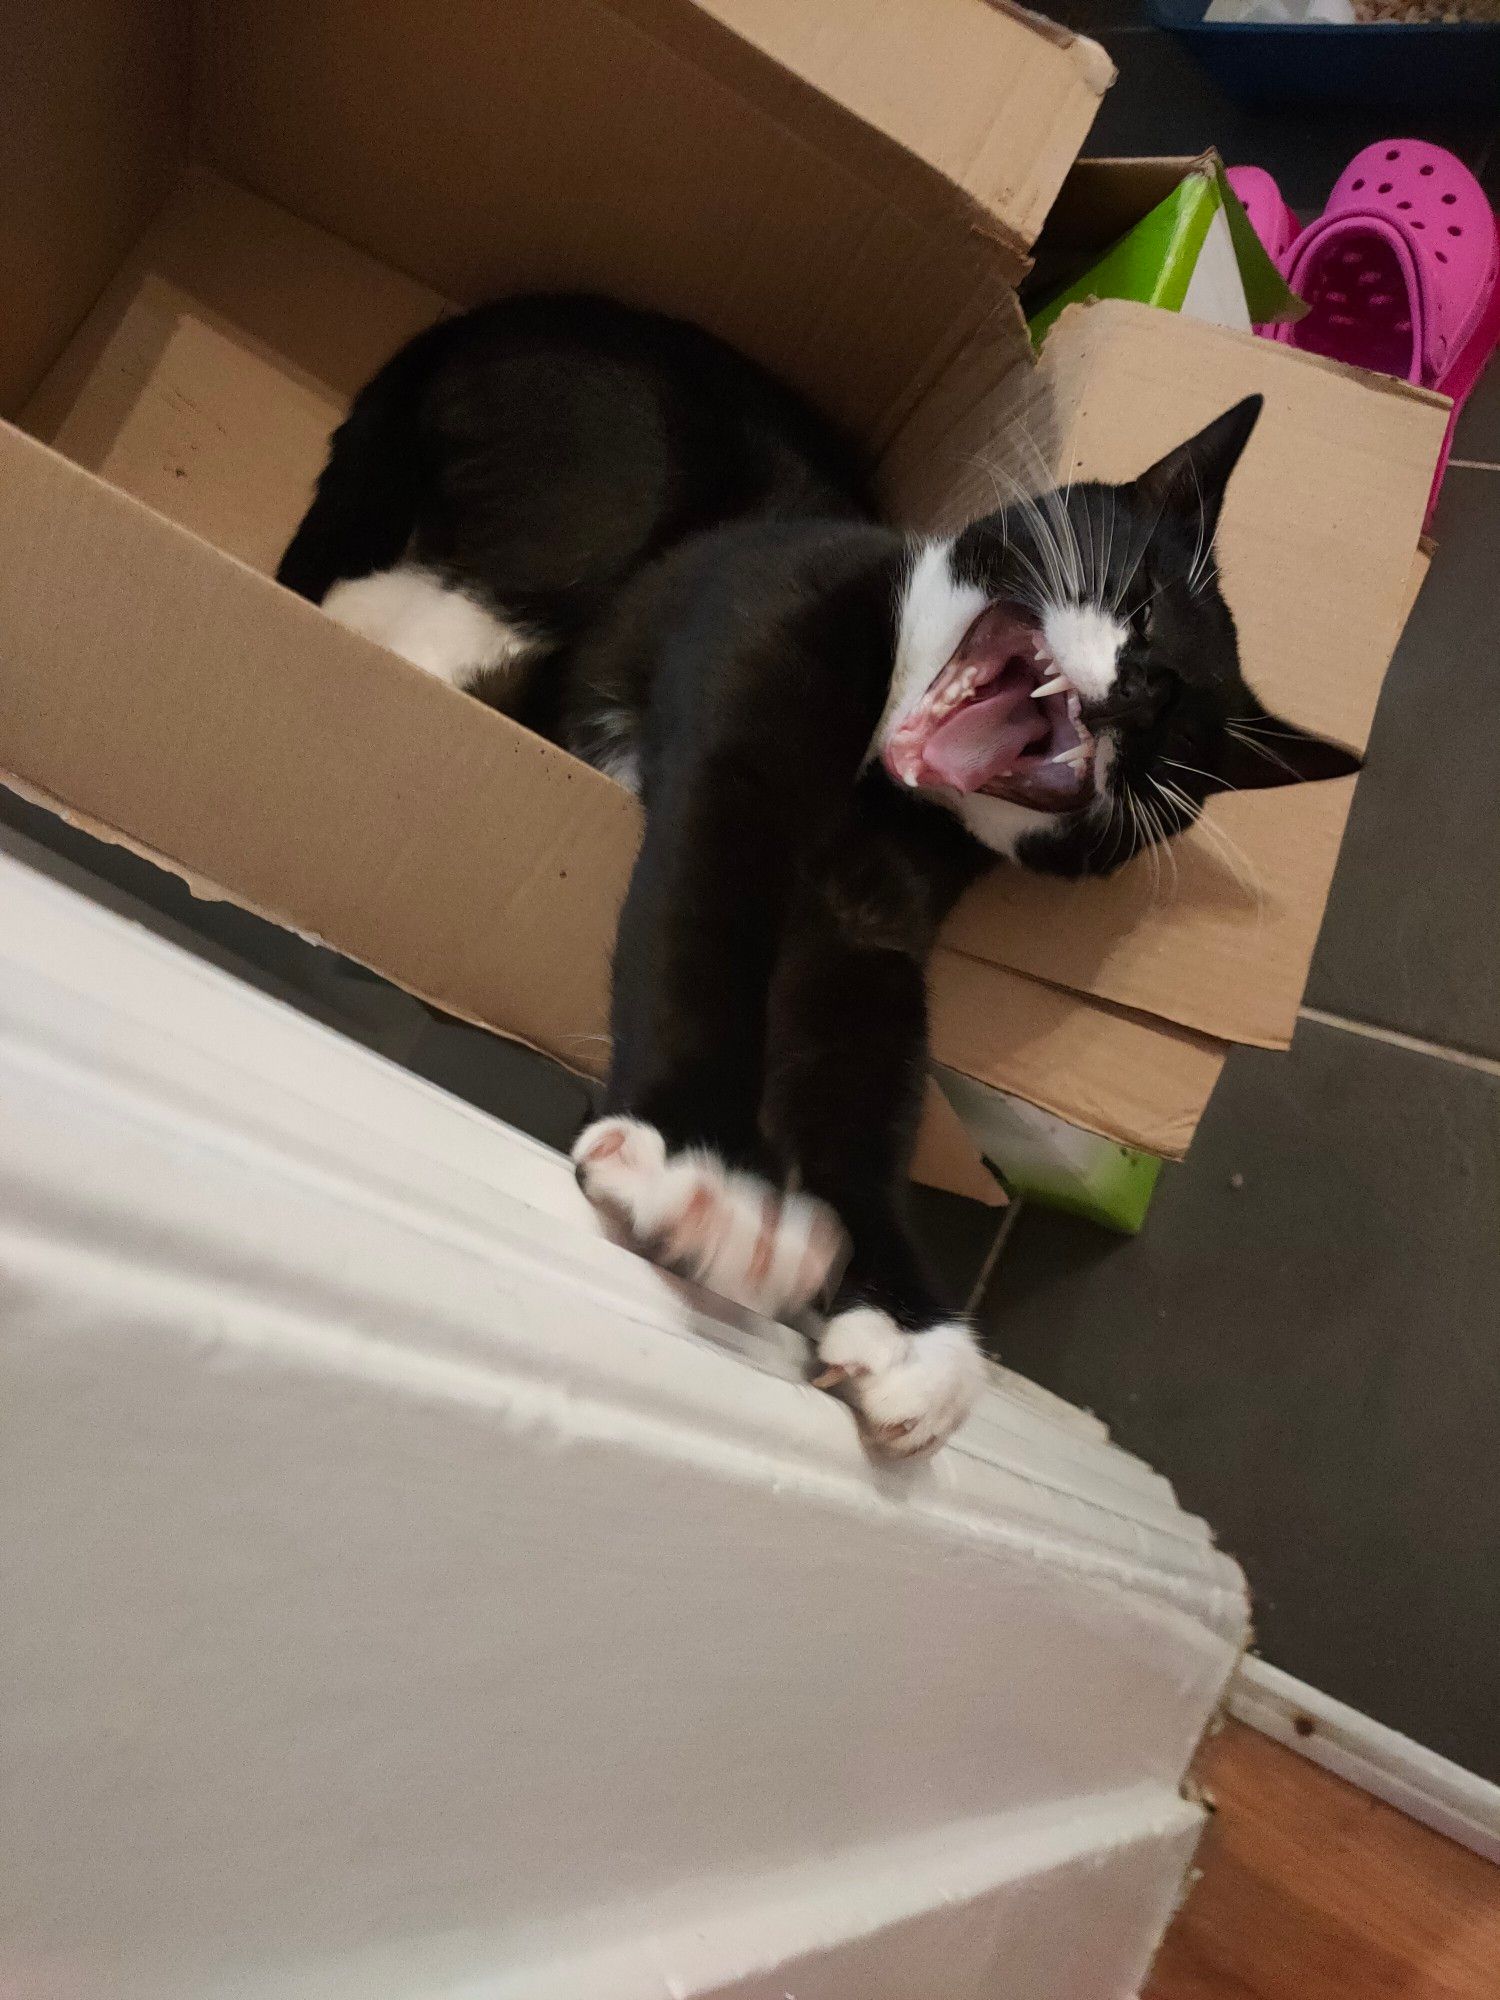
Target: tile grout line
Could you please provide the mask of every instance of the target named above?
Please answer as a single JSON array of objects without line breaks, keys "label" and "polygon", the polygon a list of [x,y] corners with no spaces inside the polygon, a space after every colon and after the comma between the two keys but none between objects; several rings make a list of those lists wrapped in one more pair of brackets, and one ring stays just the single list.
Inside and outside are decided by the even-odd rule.
[{"label": "tile grout line", "polygon": [[1009,1236],[1021,1211],[1023,1204],[1021,1197],[1013,1197],[1001,1219],[992,1243],[966,1299],[963,1310],[965,1319],[973,1319],[982,1304]]},{"label": "tile grout line", "polygon": [[1500,1060],[1449,1047],[1402,1032],[1355,1020],[1312,1007],[1304,1006],[1298,1009],[1299,1018],[1327,1027],[1472,1070],[1500,1080]]}]

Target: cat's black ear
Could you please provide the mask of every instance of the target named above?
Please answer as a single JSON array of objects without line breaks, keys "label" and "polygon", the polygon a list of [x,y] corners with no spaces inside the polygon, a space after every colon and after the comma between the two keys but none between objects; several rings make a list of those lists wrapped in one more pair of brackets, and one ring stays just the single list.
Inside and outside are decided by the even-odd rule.
[{"label": "cat's black ear", "polygon": [[1246,704],[1225,726],[1215,756],[1216,790],[1250,790],[1352,775],[1363,769],[1360,755],[1270,713],[1249,693]]},{"label": "cat's black ear", "polygon": [[1188,515],[1196,525],[1201,509],[1203,547],[1212,545],[1227,484],[1261,415],[1264,399],[1258,392],[1244,399],[1153,465],[1135,483],[1149,504],[1159,511],[1173,511]]}]

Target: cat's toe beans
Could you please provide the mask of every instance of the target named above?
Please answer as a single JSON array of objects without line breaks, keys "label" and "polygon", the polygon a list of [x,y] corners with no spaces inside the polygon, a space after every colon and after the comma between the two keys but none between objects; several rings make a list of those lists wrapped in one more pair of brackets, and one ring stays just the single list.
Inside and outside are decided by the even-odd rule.
[{"label": "cat's toe beans", "polygon": [[969,1328],[955,1322],[905,1334],[884,1314],[867,1307],[852,1309],[831,1321],[818,1348],[824,1371],[815,1379],[823,1386],[842,1387],[875,1447],[890,1457],[914,1457],[938,1448],[958,1429],[976,1404],[984,1383],[984,1363]]}]

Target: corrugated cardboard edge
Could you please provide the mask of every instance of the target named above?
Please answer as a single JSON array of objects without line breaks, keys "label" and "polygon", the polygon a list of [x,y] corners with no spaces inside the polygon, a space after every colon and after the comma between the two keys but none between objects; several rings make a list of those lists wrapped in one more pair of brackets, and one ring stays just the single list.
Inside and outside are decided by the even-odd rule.
[{"label": "corrugated cardboard edge", "polygon": [[1118,75],[1118,70],[1107,50],[1095,41],[1035,11],[1017,4],[1017,0],[983,0],[985,4],[993,11],[1021,21],[1058,45],[1072,48],[1078,57],[1080,70],[1090,85],[1102,93],[1112,87]]},{"label": "corrugated cardboard edge", "polygon": [[[969,0],[942,8],[921,0],[907,17],[902,6],[869,7],[859,0],[838,10],[833,0],[772,5],[766,0],[698,0],[699,10],[779,72],[759,79],[758,102],[766,106],[766,86],[783,93],[788,79],[854,120],[902,163],[901,176],[909,195],[916,175],[940,182],[972,205],[992,239],[1014,254],[1020,268],[1117,72],[1102,46],[1008,0]],[[1002,96],[1008,70],[1020,75],[1025,62],[1001,63],[986,45],[996,37],[980,18],[988,13],[1064,57],[1077,92],[1059,95],[1052,129],[1031,149],[1024,172],[1035,181],[1019,215],[1003,215],[997,198],[1021,195],[1019,184],[997,185],[988,164],[989,140],[1016,123]],[[921,66],[931,61],[933,76],[994,77],[996,96],[984,139],[970,156],[949,158],[954,120],[938,89],[925,89]],[[850,85],[838,62],[838,48],[856,40],[861,60],[880,77],[878,89]],[[647,3],[665,32],[656,0],[631,0],[627,10],[639,25]],[[804,42],[782,32],[787,20],[814,30]],[[921,114],[930,101],[936,110],[924,133]]]}]

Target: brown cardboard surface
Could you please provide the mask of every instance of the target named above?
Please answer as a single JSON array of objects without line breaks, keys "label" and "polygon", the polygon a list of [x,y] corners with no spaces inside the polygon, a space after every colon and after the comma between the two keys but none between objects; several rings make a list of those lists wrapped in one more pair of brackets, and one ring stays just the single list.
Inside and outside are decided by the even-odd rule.
[{"label": "brown cardboard surface", "polygon": [[5,9],[0,124],[0,269],[7,277],[0,319],[0,413],[13,413],[57,354],[178,173],[186,144],[188,72],[185,5],[172,0],[35,0]]},{"label": "brown cardboard surface", "polygon": [[1126,1145],[1174,1158],[1183,1156],[1228,1052],[1222,1043],[1059,989],[943,946],[933,960],[930,1000],[933,1052],[939,1061]]},{"label": "brown cardboard surface", "polygon": [[[1279,346],[1120,301],[1069,309],[1050,336],[1020,417],[1061,476],[1125,478],[1254,388],[1266,393],[1266,409],[1228,493],[1220,538],[1223,585],[1237,617],[1246,675],[1265,701],[1301,724],[1362,748],[1404,614],[1421,519],[1446,412],[1442,399],[1370,380]],[[1223,1039],[1283,1047],[1289,1042],[1347,815],[1352,780],[1218,797],[1171,857],[1144,857],[1110,880],[1061,885],[1007,870],[985,880],[957,912],[946,941],[972,954]]]},{"label": "brown cardboard surface", "polygon": [[[683,0],[507,0],[456,0],[421,10],[399,0],[211,0],[201,11],[198,130],[206,158],[227,175],[463,305],[512,289],[585,286],[693,318],[795,382],[879,448],[974,317],[979,294],[994,303],[1020,268],[976,229],[973,199],[925,165],[918,179],[886,172],[895,146]],[[1002,42],[1078,86],[1075,59],[1042,34],[992,16],[982,0],[942,0],[946,11],[1005,31]],[[877,10],[887,37],[902,23],[915,44],[927,0]],[[1059,127],[1068,154],[1083,128],[1076,110]],[[764,0],[763,40],[779,10]]]},{"label": "brown cardboard surface", "polygon": [[914,0],[914,4],[873,6],[857,0],[703,0],[704,8],[793,72],[931,165],[985,208],[1001,238],[1024,250],[1034,241],[1116,71],[1100,46],[1002,4],[975,6],[971,0]]},{"label": "brown cardboard surface", "polygon": [[1402,631],[1410,616],[1425,581],[1437,548],[1436,540],[1424,535],[1421,539],[1414,556],[1400,623]]},{"label": "brown cardboard surface", "polygon": [[[183,177],[121,264],[73,339],[23,408],[20,422],[34,434],[53,441],[70,425],[69,453],[90,464],[99,462],[104,436],[126,413],[150,370],[152,352],[183,311],[211,326],[340,410],[396,346],[439,316],[450,304],[443,296],[200,168]],[[112,361],[104,358],[128,312],[139,322]]]},{"label": "brown cardboard surface", "polygon": [[[166,516],[257,567],[269,568],[302,507],[331,423],[375,361],[441,307],[438,297],[277,209],[205,176],[175,198],[33,402],[29,414],[74,455]],[[1087,1004],[993,964],[1014,915],[984,900],[1015,887],[994,877],[960,913],[935,972],[935,1044],[942,1059],[1123,1141],[1171,1154],[1180,1151],[1208,1094],[1222,1051],[1132,1014]],[[540,963],[549,984],[544,998],[529,979],[536,961],[526,927],[539,913],[515,901],[501,910],[509,974],[478,985],[454,976],[438,936],[388,938],[348,923],[342,909],[353,890],[325,878],[317,820],[308,827],[308,862],[291,876],[266,868],[251,883],[233,839],[204,852],[175,819],[168,839],[156,795],[101,811],[96,777],[59,779],[33,767],[29,781],[88,810],[103,824],[296,928],[315,932],[442,1006],[530,1041],[584,1070],[603,1059],[605,965],[613,914],[574,927],[569,951]],[[910,440],[928,410],[953,434],[1014,397],[1000,366],[1016,365],[1009,334],[986,322],[972,330],[905,434]],[[611,913],[634,836],[633,807],[623,800],[594,827],[568,829],[573,869],[602,883],[598,907]],[[1266,948],[1267,919],[1210,851],[1195,896],[1230,926],[1248,924]],[[407,670],[374,653],[366,671],[375,727],[386,703],[384,671],[408,680]],[[939,1166],[935,1149],[923,1165],[944,1186],[980,1172],[975,1163]],[[509,851],[532,852],[530,824],[518,837],[489,832]],[[257,790],[279,789],[282,775],[267,751]],[[443,832],[431,829],[428,866],[441,878]],[[138,744],[139,767],[151,770],[163,751]],[[487,713],[461,701],[476,730],[491,726]],[[1134,894],[1151,902],[1149,876],[1139,872]],[[294,816],[310,809],[305,798],[283,805]],[[143,577],[151,565],[141,553],[131,560]],[[1184,852],[1184,873],[1201,865]]]},{"label": "brown cardboard surface", "polygon": [[238,558],[270,572],[302,512],[348,398],[398,344],[441,314],[444,300],[275,208],[202,173],[176,192],[23,412],[25,426],[92,470]]},{"label": "brown cardboard surface", "polygon": [[497,1025],[579,1069],[596,1063],[605,1016],[608,946],[635,844],[636,806],[619,788],[498,715],[330,623],[321,613],[7,426],[0,442],[0,763],[36,793],[55,799],[257,910],[325,940],[454,1012]]}]

